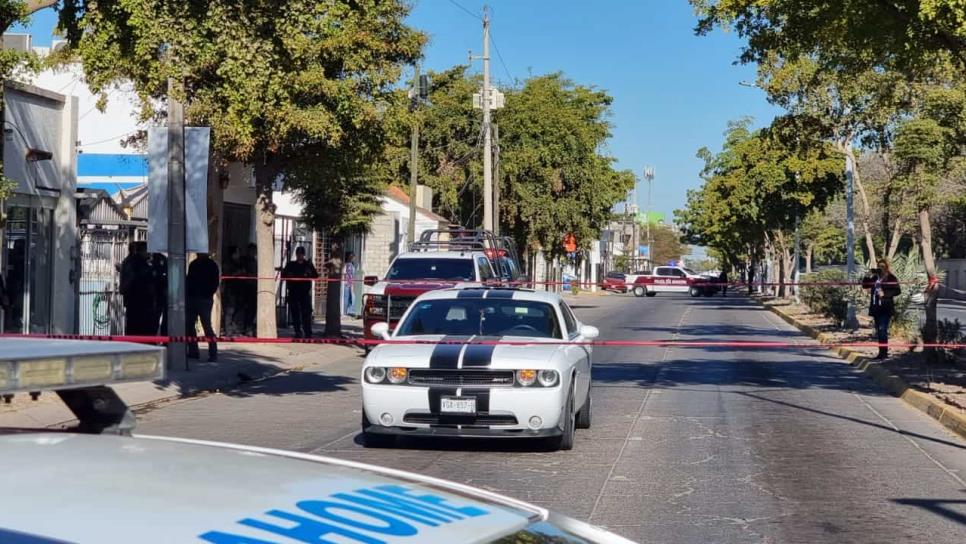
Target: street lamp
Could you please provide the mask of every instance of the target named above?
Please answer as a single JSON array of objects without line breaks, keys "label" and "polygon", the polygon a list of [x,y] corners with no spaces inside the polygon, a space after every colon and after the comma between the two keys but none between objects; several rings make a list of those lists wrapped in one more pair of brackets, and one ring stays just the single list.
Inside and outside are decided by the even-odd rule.
[{"label": "street lamp", "polygon": [[651,183],[654,178],[654,167],[646,166],[643,172],[643,176],[647,183],[648,192],[647,193],[647,203],[645,216],[646,226],[646,233],[648,252],[647,260],[648,268],[653,268],[652,258],[653,252],[651,245],[650,221],[651,207]]}]

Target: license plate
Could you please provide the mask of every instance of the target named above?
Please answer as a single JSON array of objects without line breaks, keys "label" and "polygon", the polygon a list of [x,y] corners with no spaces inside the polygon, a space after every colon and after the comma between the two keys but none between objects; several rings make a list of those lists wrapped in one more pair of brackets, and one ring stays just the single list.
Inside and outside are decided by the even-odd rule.
[{"label": "license plate", "polygon": [[476,397],[451,397],[445,396],[441,398],[441,404],[440,408],[441,412],[449,413],[470,414],[476,414]]}]

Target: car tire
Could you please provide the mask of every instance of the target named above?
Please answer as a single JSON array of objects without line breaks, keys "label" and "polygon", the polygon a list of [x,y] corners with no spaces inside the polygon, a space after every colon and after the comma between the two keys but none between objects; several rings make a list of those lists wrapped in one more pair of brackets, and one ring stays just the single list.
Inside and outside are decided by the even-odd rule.
[{"label": "car tire", "polygon": [[565,419],[561,435],[552,440],[553,449],[560,451],[567,451],[572,449],[574,445],[576,422],[574,392],[574,387],[571,385],[568,396],[567,405],[564,415]]},{"label": "car tire", "polygon": [[368,428],[372,425],[368,420],[368,419],[364,411],[362,417],[362,445],[366,448],[388,448],[394,446],[396,441],[396,437],[391,435],[382,435],[368,432]]},{"label": "car tire", "polygon": [[689,293],[691,297],[699,297],[701,294],[701,290],[696,287],[692,287],[689,289]]},{"label": "car tire", "polygon": [[641,297],[649,294],[646,288],[642,286],[636,286],[633,288],[633,292],[636,297]]},{"label": "car tire", "polygon": [[653,297],[657,295],[657,293],[652,291],[648,291],[646,294],[646,296],[651,297]]},{"label": "car tire", "polygon": [[577,429],[590,429],[592,422],[592,396],[589,389],[586,401],[584,405],[577,413],[575,423]]}]

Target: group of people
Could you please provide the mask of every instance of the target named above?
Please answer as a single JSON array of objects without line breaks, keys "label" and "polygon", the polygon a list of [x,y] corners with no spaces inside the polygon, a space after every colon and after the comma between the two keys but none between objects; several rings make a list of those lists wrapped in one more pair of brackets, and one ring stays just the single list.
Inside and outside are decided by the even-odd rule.
[{"label": "group of people", "polygon": [[150,336],[167,334],[166,310],[167,306],[167,264],[166,257],[159,253],[149,254],[146,241],[130,242],[127,256],[120,265],[120,282],[119,289],[122,296],[125,309],[125,334],[137,336]]}]

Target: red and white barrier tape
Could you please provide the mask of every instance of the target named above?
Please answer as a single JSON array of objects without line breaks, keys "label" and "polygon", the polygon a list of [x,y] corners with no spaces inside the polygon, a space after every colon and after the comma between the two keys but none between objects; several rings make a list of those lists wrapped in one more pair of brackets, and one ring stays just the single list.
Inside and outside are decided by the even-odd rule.
[{"label": "red and white barrier tape", "polygon": [[222,336],[216,337],[120,335],[106,336],[62,334],[17,334],[3,333],[0,338],[23,338],[80,340],[166,344],[171,343],[199,342],[204,343],[212,340],[222,343],[273,344],[328,344],[358,346],[391,345],[441,345],[529,346],[544,345],[570,345],[600,347],[647,347],[702,348],[768,349],[777,348],[820,350],[844,347],[870,348],[887,347],[898,349],[921,348],[966,349],[966,343],[941,343],[921,344],[905,342],[882,344],[875,342],[803,343],[778,341],[650,340],[599,340],[579,342],[560,340],[444,340],[337,338],[263,338]]}]

